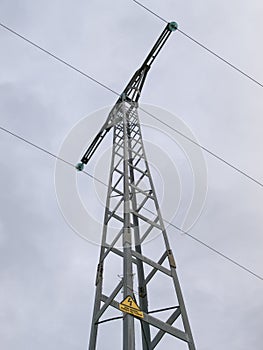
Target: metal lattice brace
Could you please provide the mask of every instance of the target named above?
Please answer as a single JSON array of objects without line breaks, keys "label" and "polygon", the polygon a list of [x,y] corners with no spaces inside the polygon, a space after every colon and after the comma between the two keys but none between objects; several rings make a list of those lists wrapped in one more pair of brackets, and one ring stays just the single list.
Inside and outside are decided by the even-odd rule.
[{"label": "metal lattice brace", "polygon": [[[172,335],[176,341],[181,341],[187,344],[189,350],[195,350],[194,343],[181,290],[176,271],[176,266],[160,210],[145,152],[137,109],[142,88],[151,65],[172,31],[177,29],[177,25],[174,21],[167,25],[141,67],[134,75],[111,111],[105,123],[77,166],[77,170],[83,170],[83,165],[87,163],[109,130],[113,128],[113,146],[109,180],[99,261],[96,279],[96,290],[89,345],[89,350],[95,350],[97,345],[98,327],[103,323],[121,319],[123,331],[123,350],[135,350],[135,333],[134,322],[138,320],[141,325],[141,340],[143,350],[151,350],[156,348],[166,334]],[[155,311],[149,311],[149,287],[154,280],[165,275],[173,289],[177,307],[168,307]],[[104,270],[110,256],[116,256],[120,258],[123,277],[107,296],[104,291],[104,280],[113,277],[105,274]],[[144,252],[144,245],[146,241],[155,237],[162,237],[162,245],[158,245],[160,258],[156,260]],[[118,316],[107,319],[103,318],[106,312],[110,308],[118,310]],[[155,315],[161,311],[171,312],[165,322]],[[116,223],[114,230],[108,230],[112,223]],[[174,325],[178,320],[182,320],[178,327]],[[135,278],[139,289],[135,291]],[[154,336],[152,328],[158,329]],[[138,293],[138,303],[135,297],[135,293]]]}]

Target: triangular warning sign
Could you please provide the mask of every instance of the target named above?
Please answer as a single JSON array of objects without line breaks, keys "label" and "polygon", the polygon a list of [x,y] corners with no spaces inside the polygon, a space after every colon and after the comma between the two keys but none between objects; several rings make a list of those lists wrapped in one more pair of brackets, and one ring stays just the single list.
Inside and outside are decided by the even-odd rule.
[{"label": "triangular warning sign", "polygon": [[131,314],[140,318],[142,318],[144,317],[143,313],[140,309],[139,307],[131,296],[127,296],[119,305],[119,309],[124,312]]},{"label": "triangular warning sign", "polygon": [[128,306],[137,310],[141,310],[140,309],[134,300],[131,296],[127,296],[121,303],[123,305]]}]

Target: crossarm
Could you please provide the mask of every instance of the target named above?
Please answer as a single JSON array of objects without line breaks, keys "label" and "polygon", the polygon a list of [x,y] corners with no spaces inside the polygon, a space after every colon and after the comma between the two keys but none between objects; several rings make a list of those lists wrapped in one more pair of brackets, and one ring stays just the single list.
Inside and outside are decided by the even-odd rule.
[{"label": "crossarm", "polygon": [[151,50],[144,61],[142,65],[135,73],[127,85],[123,92],[126,100],[134,102],[138,102],[142,88],[146,78],[146,76],[152,64],[159,53],[172,32],[176,30],[178,26],[176,22],[168,23],[159,37]]},{"label": "crossarm", "polygon": [[116,119],[115,115],[119,107],[122,102],[126,102],[137,105],[147,74],[153,62],[169,37],[172,31],[175,31],[178,27],[176,22],[169,22],[166,26],[143,63],[141,67],[136,71],[131,79],[116,102],[108,117],[106,121],[96,136],[83,156],[80,163],[78,163],[76,167],[79,171],[83,170],[85,163],[86,165],[108,132],[116,123]]}]

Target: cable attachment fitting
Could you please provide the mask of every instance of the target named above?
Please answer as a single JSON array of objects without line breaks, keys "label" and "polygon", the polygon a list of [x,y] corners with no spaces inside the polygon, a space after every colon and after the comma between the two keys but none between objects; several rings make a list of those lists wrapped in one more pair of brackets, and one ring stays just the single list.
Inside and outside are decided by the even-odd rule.
[{"label": "cable attachment fitting", "polygon": [[171,31],[176,31],[178,29],[178,25],[177,22],[170,22],[168,25],[168,29]]},{"label": "cable attachment fitting", "polygon": [[84,164],[83,163],[79,163],[74,167],[79,171],[83,171],[84,167]]},{"label": "cable attachment fitting", "polygon": [[123,92],[120,96],[121,101],[124,102],[126,101],[126,97],[127,97],[125,93]]}]

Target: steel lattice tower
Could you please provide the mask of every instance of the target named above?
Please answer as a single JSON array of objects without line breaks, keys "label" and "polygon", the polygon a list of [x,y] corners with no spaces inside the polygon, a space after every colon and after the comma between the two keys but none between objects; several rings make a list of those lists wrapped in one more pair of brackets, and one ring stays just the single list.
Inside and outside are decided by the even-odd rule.
[{"label": "steel lattice tower", "polygon": [[[136,349],[135,338],[135,319],[141,323],[141,338],[143,350],[152,350],[159,344],[165,334],[173,335],[176,341],[183,341],[190,350],[196,350],[194,343],[181,290],[177,275],[175,262],[159,207],[158,202],[145,152],[137,110],[138,102],[146,76],[154,60],[172,32],[178,28],[176,22],[170,22],[165,28],[142,65],[135,73],[112,109],[105,123],[76,168],[81,171],[90,159],[109,130],[113,129],[113,146],[101,247],[96,280],[96,290],[89,346],[89,350],[95,350],[97,345],[98,327],[105,322],[111,322],[117,318],[122,319],[123,326],[123,350],[132,350]],[[155,313],[148,309],[150,296],[148,292],[150,283],[161,275],[165,275],[172,286],[177,303],[175,307],[168,306],[155,312],[163,311],[170,312],[169,317],[164,321],[157,317]],[[107,259],[112,255],[119,256],[122,266],[123,276],[117,285],[108,294],[104,294],[104,280],[111,277],[104,274]],[[143,244],[149,236],[154,234],[162,237],[162,246],[158,244],[159,257],[156,261],[144,253]],[[108,308],[116,309],[119,316],[104,320],[103,315]],[[109,225],[114,221],[119,226],[114,235],[109,235]],[[138,286],[138,292],[134,292],[135,278]],[[179,321],[180,327],[175,327],[174,323]],[[156,330],[153,337],[152,327]]]}]

